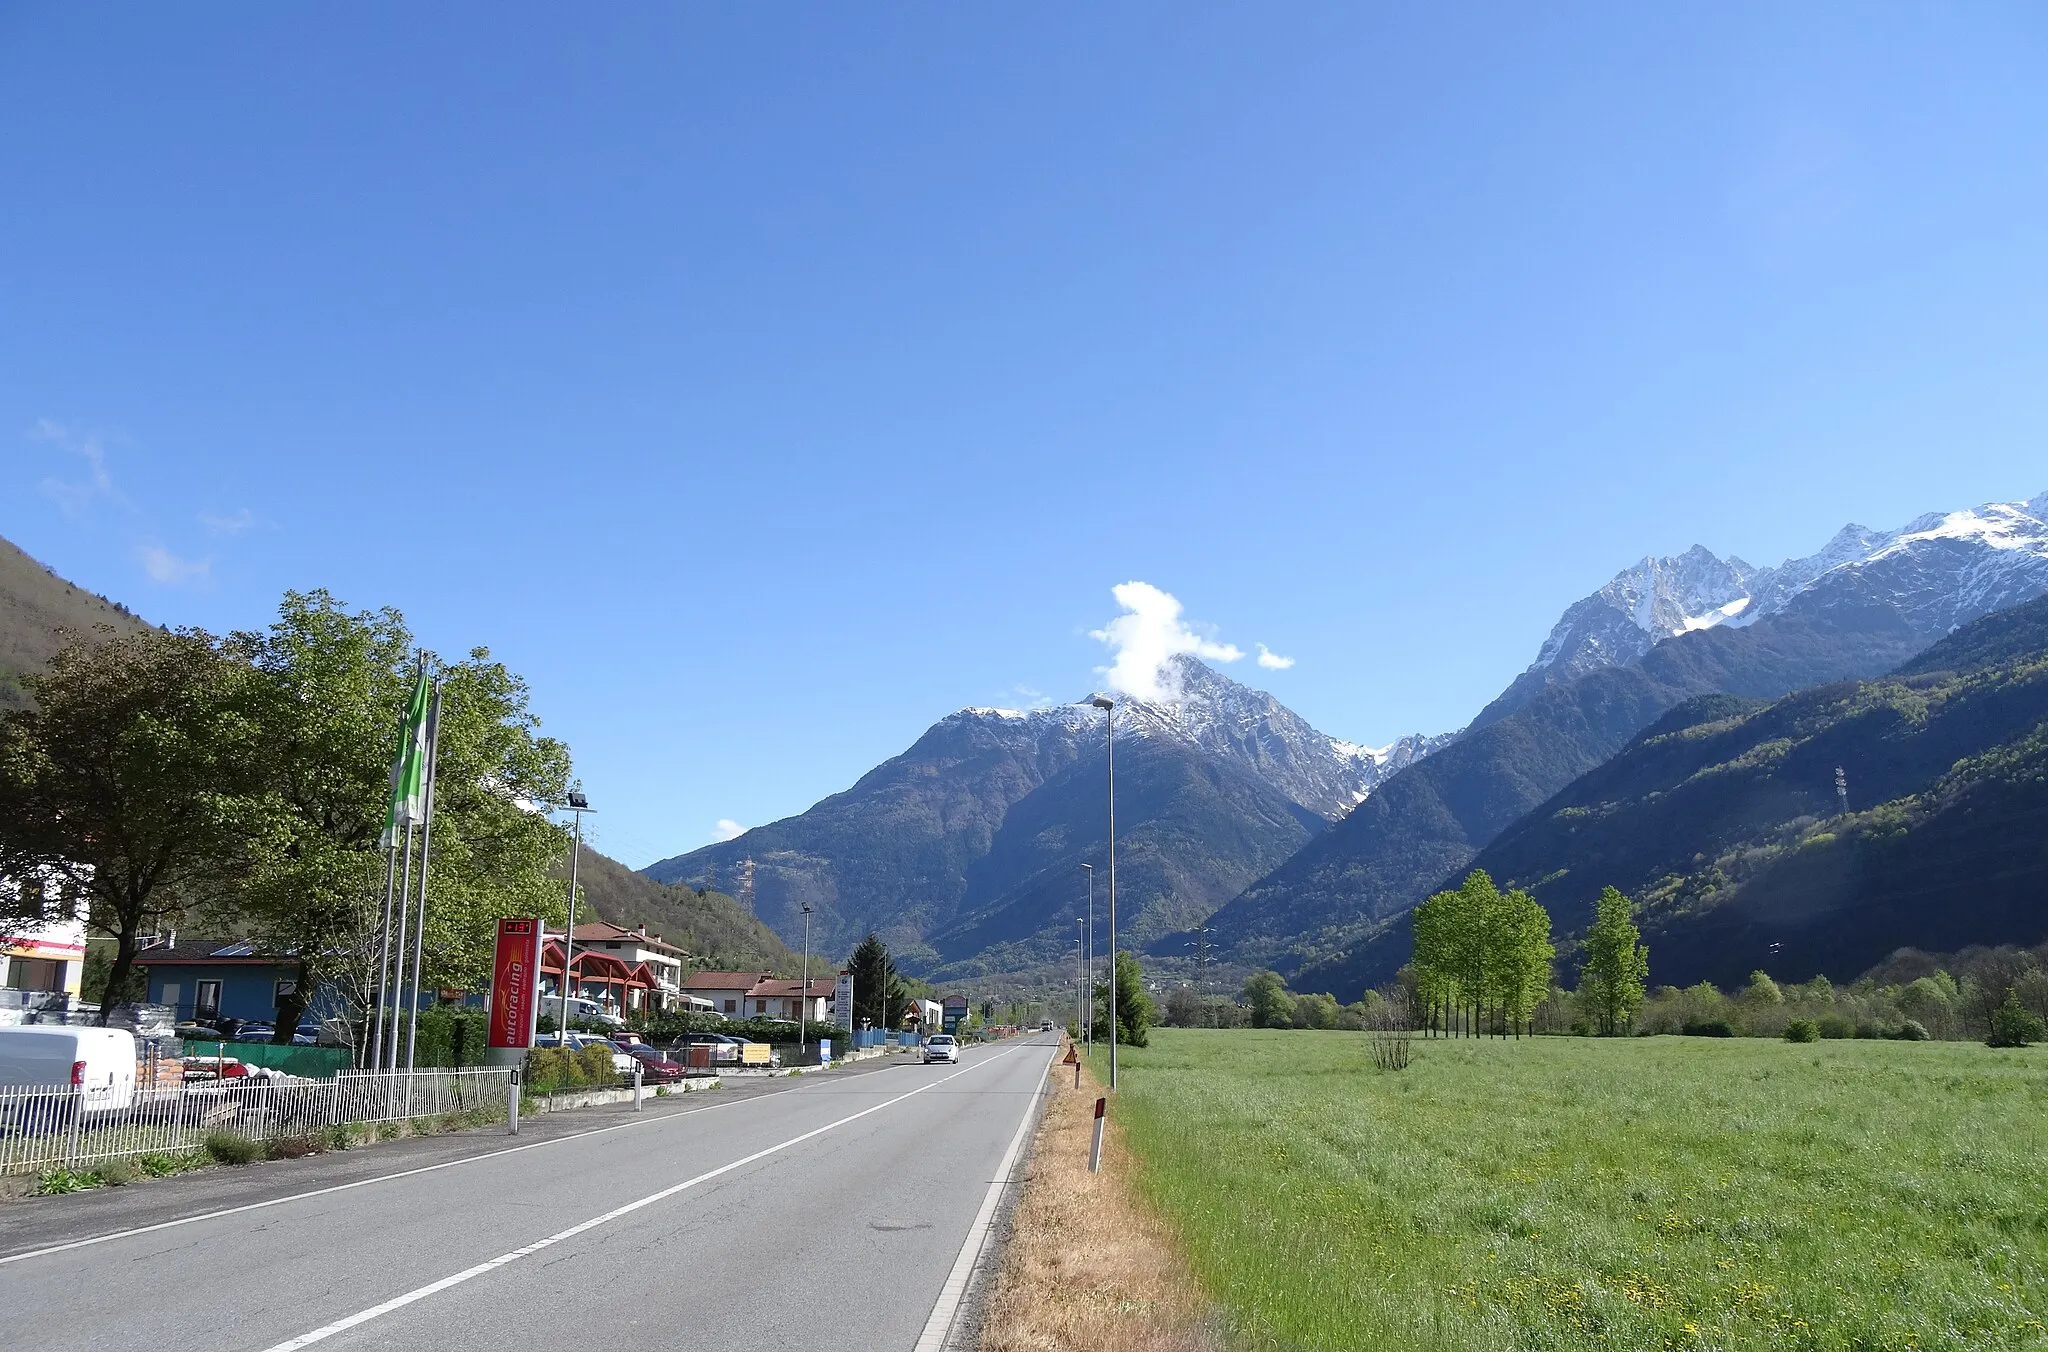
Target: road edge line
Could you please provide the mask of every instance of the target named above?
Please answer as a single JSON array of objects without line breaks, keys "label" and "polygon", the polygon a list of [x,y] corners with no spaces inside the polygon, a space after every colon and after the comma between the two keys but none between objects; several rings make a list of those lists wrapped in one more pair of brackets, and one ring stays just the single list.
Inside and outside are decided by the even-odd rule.
[{"label": "road edge line", "polygon": [[973,1275],[990,1236],[1001,1201],[1014,1182],[1012,1175],[1032,1124],[1037,1120],[1043,1104],[1043,1085],[1057,1056],[1057,1045],[1035,1083],[1031,1099],[1001,1161],[980,1208],[920,1336],[912,1352],[943,1352]]}]

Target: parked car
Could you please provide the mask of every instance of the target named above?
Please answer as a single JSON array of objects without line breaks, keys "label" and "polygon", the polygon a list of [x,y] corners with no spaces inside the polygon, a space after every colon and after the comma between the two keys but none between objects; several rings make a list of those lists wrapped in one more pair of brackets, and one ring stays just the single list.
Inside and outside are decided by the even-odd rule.
[{"label": "parked car", "polygon": [[954,1036],[942,1033],[934,1035],[928,1039],[924,1047],[923,1060],[926,1065],[939,1061],[959,1063],[961,1055],[960,1045]]},{"label": "parked car", "polygon": [[643,1044],[628,1049],[627,1054],[641,1067],[644,1083],[673,1083],[682,1080],[686,1073],[684,1066],[664,1056],[652,1047]]},{"label": "parked car", "polygon": [[275,1028],[272,1024],[254,1021],[237,1022],[232,1035],[232,1040],[239,1042],[258,1042],[267,1043],[273,1041],[275,1036]]},{"label": "parked car", "polygon": [[669,1048],[687,1063],[687,1049],[693,1045],[710,1046],[713,1064],[738,1064],[740,1057],[740,1040],[723,1034],[702,1032],[684,1034]]},{"label": "parked car", "polygon": [[535,1037],[534,1047],[551,1047],[562,1046],[579,1051],[591,1047],[599,1047],[611,1054],[613,1068],[616,1074],[630,1075],[636,1063],[632,1057],[608,1040],[593,1034],[571,1031],[564,1034],[542,1034]]},{"label": "parked car", "polygon": [[134,1035],[126,1029],[40,1024],[0,1028],[0,1085],[50,1087],[58,1091],[62,1102],[83,1108],[88,1114],[118,1113],[131,1107],[135,1094],[136,1046]]}]

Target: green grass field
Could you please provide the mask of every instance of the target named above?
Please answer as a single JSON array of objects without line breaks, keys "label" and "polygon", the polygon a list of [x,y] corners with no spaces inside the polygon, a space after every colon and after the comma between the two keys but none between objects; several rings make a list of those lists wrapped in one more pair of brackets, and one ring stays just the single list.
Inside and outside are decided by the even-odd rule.
[{"label": "green grass field", "polygon": [[1419,1041],[1409,1070],[1375,1071],[1361,1033],[1155,1030],[1151,1048],[1123,1050],[1117,1117],[1145,1165],[1144,1188],[1178,1230],[1197,1273],[1246,1347],[1331,1349],[1688,1348],[1971,1349],[2048,1347],[2048,1049],[1997,1052],[1975,1044],[1691,1039]]}]

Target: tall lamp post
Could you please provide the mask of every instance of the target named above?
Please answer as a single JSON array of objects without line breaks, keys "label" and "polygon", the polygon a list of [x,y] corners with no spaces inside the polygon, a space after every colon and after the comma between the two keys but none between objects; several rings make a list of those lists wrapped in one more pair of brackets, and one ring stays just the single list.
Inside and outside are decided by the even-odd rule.
[{"label": "tall lamp post", "polygon": [[812,905],[805,901],[801,907],[804,918],[804,936],[802,993],[799,1006],[800,1016],[800,1037],[799,1060],[800,1065],[807,1054],[807,1017],[810,998],[809,989],[808,967]]},{"label": "tall lamp post", "polygon": [[[1084,992],[1092,981],[1093,965],[1092,943],[1094,931],[1093,890],[1094,868],[1092,864],[1084,863],[1080,866],[1086,872],[1087,888],[1086,952],[1084,958],[1085,969]],[[1088,1052],[1092,1055],[1092,993],[1088,1000],[1083,1017],[1085,1028],[1085,1041]]]},{"label": "tall lamp post", "polygon": [[[1077,934],[1077,976],[1079,984],[1077,1003],[1075,1031],[1077,1040],[1086,1024],[1086,1009],[1089,998],[1089,975],[1084,964],[1085,942],[1083,934]],[[1077,927],[1085,925],[1085,921],[1080,917],[1076,919]]]},{"label": "tall lamp post", "polygon": [[567,1033],[570,1021],[569,1016],[573,963],[573,940],[578,884],[578,867],[580,860],[582,815],[591,811],[584,793],[572,790],[568,795],[568,809],[575,816],[575,834],[572,849],[568,901],[568,921],[565,932],[564,959],[562,978],[561,1017],[558,1036]]},{"label": "tall lamp post", "polygon": [[1104,711],[1107,755],[1108,793],[1108,885],[1107,916],[1110,963],[1108,982],[1109,1046],[1109,1088],[1113,1093],[1117,1087],[1117,1060],[1118,1026],[1117,973],[1118,953],[1116,933],[1116,887],[1114,793],[1113,700],[1097,694],[1089,703]]}]

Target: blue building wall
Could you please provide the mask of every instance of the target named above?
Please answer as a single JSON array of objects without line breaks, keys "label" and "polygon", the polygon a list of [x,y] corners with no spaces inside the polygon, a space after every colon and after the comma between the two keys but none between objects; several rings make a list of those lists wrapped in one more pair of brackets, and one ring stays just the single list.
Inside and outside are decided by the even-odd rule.
[{"label": "blue building wall", "polygon": [[[199,963],[148,967],[148,1001],[172,1007],[178,1020],[195,1019],[200,980],[220,981],[221,991],[217,1014],[240,1020],[272,1021],[276,1016],[276,982],[295,978],[295,968],[278,965],[241,963],[215,965]],[[309,1017],[319,1018],[341,1013],[340,1001],[320,990],[306,1009]],[[168,987],[177,986],[174,999]]]}]

